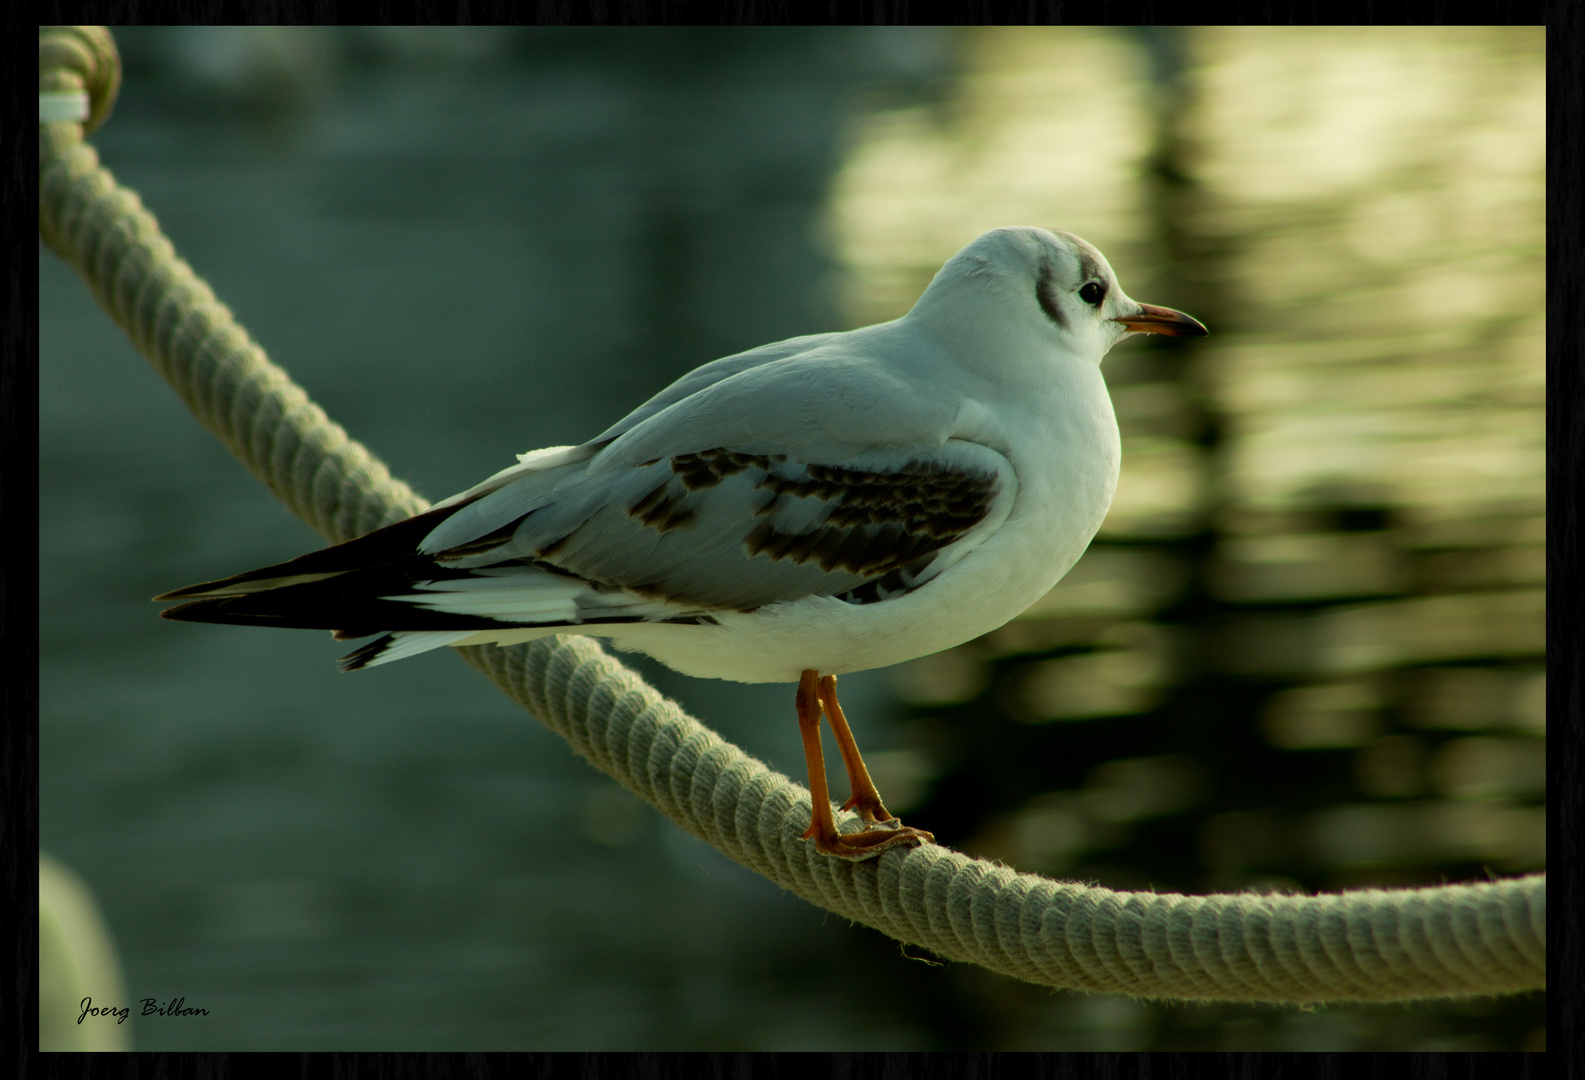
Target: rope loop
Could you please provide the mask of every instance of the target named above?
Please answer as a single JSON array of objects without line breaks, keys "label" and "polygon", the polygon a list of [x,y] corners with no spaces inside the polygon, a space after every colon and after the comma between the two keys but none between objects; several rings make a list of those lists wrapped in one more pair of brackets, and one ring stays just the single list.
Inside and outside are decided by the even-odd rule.
[{"label": "rope loop", "polygon": [[121,83],[121,62],[111,32],[104,26],[51,26],[40,28],[39,52],[40,92],[47,94],[86,92],[89,99],[89,114],[81,129],[85,134],[93,132],[108,118],[114,106]]}]

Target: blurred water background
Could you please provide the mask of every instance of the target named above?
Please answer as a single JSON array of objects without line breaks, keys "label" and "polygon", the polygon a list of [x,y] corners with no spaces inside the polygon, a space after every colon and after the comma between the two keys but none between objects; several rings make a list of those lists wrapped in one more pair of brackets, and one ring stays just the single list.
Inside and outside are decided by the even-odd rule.
[{"label": "blurred water background", "polygon": [[[1155,891],[1318,890],[1478,879],[1544,867],[1544,40],[1541,28],[553,30],[163,29],[118,30],[127,75],[114,116],[92,141],[257,340],[350,432],[432,499],[466,487],[528,448],[583,440],[699,362],[779,338],[899,316],[946,257],[982,230],[1012,223],[1068,228],[1102,248],[1132,297],[1189,310],[1213,329],[1207,340],[1128,342],[1105,362],[1124,437],[1124,477],[1104,531],[1071,575],[1018,622],[935,658],[843,679],[844,700],[888,804],[947,843],[1028,871]],[[345,677],[325,636],[160,622],[152,594],[298,554],[319,542],[198,427],[57,260],[40,247],[41,848],[74,869],[98,894],[133,998],[184,998],[209,1016],[133,1018],[136,1048],[1543,1049],[1543,997],[1384,1007],[1182,1006],[1050,992],[961,964],[937,965],[789,896],[684,834],[601,776],[464,666],[441,654]],[[640,658],[646,676],[733,742],[802,779],[790,689],[687,680]]]}]

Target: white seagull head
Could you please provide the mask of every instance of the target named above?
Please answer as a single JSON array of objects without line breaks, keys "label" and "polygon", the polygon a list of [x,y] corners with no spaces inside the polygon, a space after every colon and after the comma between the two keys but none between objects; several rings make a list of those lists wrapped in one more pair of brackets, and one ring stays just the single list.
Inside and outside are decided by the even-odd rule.
[{"label": "white seagull head", "polygon": [[1105,257],[1093,245],[1068,232],[1023,226],[996,229],[981,235],[945,263],[907,317],[926,323],[935,333],[966,346],[999,352],[997,342],[1024,356],[1054,350],[1096,364],[1122,338],[1135,332],[1178,336],[1204,336],[1208,330],[1194,318],[1171,309],[1138,303],[1124,293]]}]

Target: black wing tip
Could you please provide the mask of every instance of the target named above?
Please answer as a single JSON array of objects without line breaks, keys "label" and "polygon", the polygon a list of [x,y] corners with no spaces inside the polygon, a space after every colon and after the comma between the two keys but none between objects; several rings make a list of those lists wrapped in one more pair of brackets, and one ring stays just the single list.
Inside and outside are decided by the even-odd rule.
[{"label": "black wing tip", "polygon": [[[217,622],[216,615],[217,603],[215,599],[201,599],[187,602],[159,612],[161,618],[176,621],[203,622]],[[155,597],[158,602],[166,597]]]},{"label": "black wing tip", "polygon": [[163,593],[152,598],[152,602],[163,603],[181,601],[196,598],[202,598],[220,582],[211,582],[192,585]]},{"label": "black wing tip", "polygon": [[177,621],[195,622],[225,625],[258,626],[285,626],[291,628],[306,628],[267,613],[239,610],[235,601],[249,599],[246,595],[231,594],[188,601],[159,612],[161,618]]},{"label": "black wing tip", "polygon": [[442,520],[478,499],[480,495],[449,506],[431,508],[346,541],[313,551],[284,562],[230,576],[169,591],[153,598],[154,602],[172,602],[193,599],[207,599],[219,591],[235,597],[265,590],[238,587],[276,578],[301,579],[309,575],[333,576],[351,571],[363,570],[414,553],[420,540]]},{"label": "black wing tip", "polygon": [[[154,602],[169,602],[193,599],[220,599],[249,595],[268,590],[253,583],[268,582],[274,579],[288,580],[295,576],[302,577],[282,570],[287,564],[278,564],[224,578],[195,584],[167,592],[153,598]],[[252,588],[242,587],[253,584]]]}]

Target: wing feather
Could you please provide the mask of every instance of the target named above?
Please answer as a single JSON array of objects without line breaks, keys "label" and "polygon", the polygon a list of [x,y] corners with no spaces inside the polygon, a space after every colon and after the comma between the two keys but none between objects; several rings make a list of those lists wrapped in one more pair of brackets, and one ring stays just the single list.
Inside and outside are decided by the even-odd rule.
[{"label": "wing feather", "polygon": [[952,440],[928,453],[877,451],[832,466],[720,448],[649,462],[622,473],[587,473],[517,520],[492,530],[497,546],[438,552],[440,565],[476,569],[513,563],[554,568],[591,583],[628,590],[687,608],[752,610],[765,604],[816,595],[840,596],[903,568],[911,568],[911,588],[930,578],[927,564],[948,549],[975,542],[1006,515],[1016,486],[1010,465],[1001,454],[977,444]]},{"label": "wing feather", "polygon": [[[711,622],[711,611],[744,610],[818,595],[871,604],[921,587],[992,533],[1007,518],[1018,491],[1012,466],[997,450],[950,437],[959,404],[920,393],[941,357],[890,324],[858,332],[794,339],[718,361],[680,379],[589,444],[543,449],[420,515],[287,563],[168,593],[158,599],[187,601],[162,614],[184,620],[326,628],[341,638],[385,634],[345,659],[349,670],[457,642],[491,640],[505,627],[510,641],[534,628],[640,621]],[[905,382],[868,361],[864,349],[907,349],[914,380]],[[898,408],[873,410],[876,400],[896,400]]]}]

